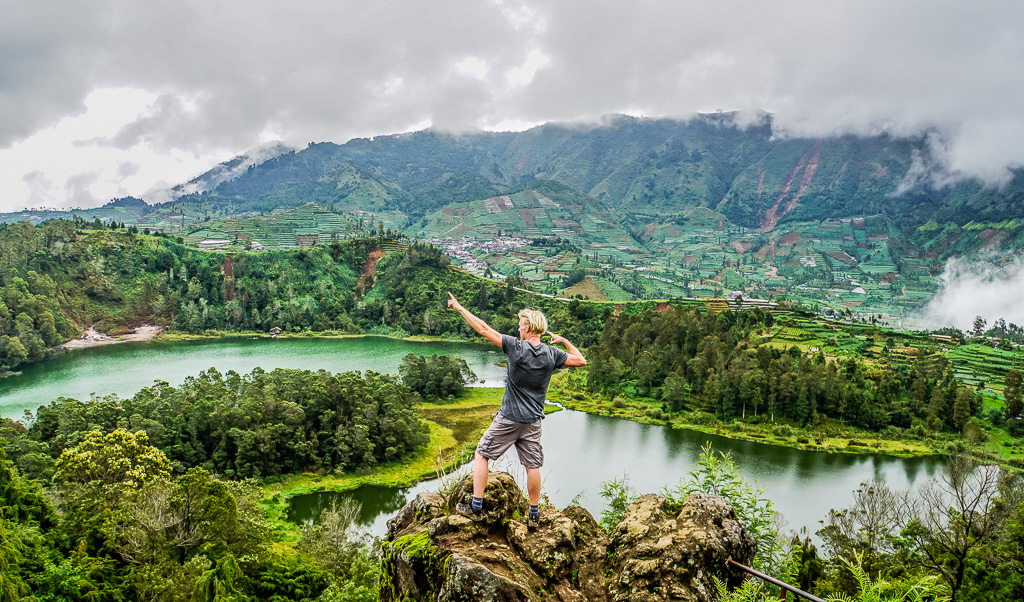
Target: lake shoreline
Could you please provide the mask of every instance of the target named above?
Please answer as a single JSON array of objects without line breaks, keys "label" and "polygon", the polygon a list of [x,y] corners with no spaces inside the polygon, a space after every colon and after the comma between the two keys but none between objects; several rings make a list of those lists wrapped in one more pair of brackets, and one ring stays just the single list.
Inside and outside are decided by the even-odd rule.
[{"label": "lake shoreline", "polygon": [[[551,400],[561,403],[565,408],[593,415],[613,417],[639,423],[693,431],[739,441],[743,441],[818,453],[833,454],[837,453],[861,455],[878,454],[902,458],[922,458],[946,455],[946,451],[916,440],[895,440],[882,438],[865,431],[855,431],[843,426],[837,433],[820,436],[791,425],[779,424],[758,424],[743,422],[735,422],[728,425],[710,425],[687,422],[678,415],[662,414],[663,418],[653,418],[648,412],[660,411],[661,403],[630,398],[623,398],[617,401],[594,396],[584,395],[566,390],[573,389],[559,379],[552,382]],[[775,434],[775,429],[783,428],[783,435]]]},{"label": "lake shoreline", "polygon": [[142,342],[156,340],[165,329],[159,326],[146,324],[139,326],[124,334],[116,336],[112,336],[99,332],[92,326],[86,329],[80,337],[63,343],[60,347],[64,349],[75,349],[92,348],[105,345],[133,342]]},{"label": "lake shoreline", "polygon": [[218,331],[214,334],[195,334],[164,330],[156,339],[162,341],[188,341],[242,338],[261,339],[300,339],[321,338],[338,339],[375,337],[412,342],[439,343],[487,343],[483,338],[475,340],[464,338],[456,338],[420,335],[413,335],[402,337],[391,334],[361,333],[339,333],[334,331],[286,333],[282,331],[279,335],[273,335],[263,331]]}]

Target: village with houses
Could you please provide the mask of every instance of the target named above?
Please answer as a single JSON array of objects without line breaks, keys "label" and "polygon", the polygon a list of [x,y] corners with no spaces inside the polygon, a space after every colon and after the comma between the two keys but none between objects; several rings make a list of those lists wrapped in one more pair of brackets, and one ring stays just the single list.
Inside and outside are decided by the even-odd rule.
[{"label": "village with houses", "polygon": [[[181,237],[184,243],[207,251],[256,252],[272,249],[304,248],[390,230],[419,238],[443,249],[459,268],[494,279],[517,275],[536,291],[550,295],[619,302],[634,299],[681,298],[724,298],[730,294],[762,299],[786,298],[821,312],[823,316],[878,320],[898,327],[931,297],[944,264],[936,253],[918,250],[881,215],[827,221],[785,224],[768,233],[736,226],[708,208],[696,208],[669,222],[654,216],[634,215],[625,221],[600,208],[577,200],[556,200],[530,189],[519,193],[449,204],[407,227],[407,218],[399,212],[368,212],[346,207],[339,209],[309,203],[296,207],[201,221],[206,216],[182,212],[173,205],[145,213],[128,202],[72,213],[88,221],[131,223],[141,229]],[[55,217],[50,210],[26,211],[10,216],[35,223]]]}]

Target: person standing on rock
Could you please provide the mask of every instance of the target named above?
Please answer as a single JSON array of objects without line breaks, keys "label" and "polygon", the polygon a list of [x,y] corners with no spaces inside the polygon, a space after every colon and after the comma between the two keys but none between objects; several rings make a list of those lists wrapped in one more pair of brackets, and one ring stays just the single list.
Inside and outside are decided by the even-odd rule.
[{"label": "person standing on rock", "polygon": [[[475,521],[482,519],[484,489],[487,482],[489,461],[498,459],[514,444],[520,460],[526,470],[530,509],[527,522],[528,527],[535,528],[539,525],[539,503],[541,484],[540,468],[543,464],[543,452],[541,444],[543,409],[551,376],[554,371],[564,366],[577,367],[587,365],[584,356],[574,345],[563,337],[547,331],[547,320],[541,311],[526,309],[519,311],[519,339],[499,333],[461,305],[449,291],[448,307],[457,311],[475,331],[492,343],[502,348],[508,357],[506,388],[501,406],[492,423],[480,440],[474,458],[472,504],[458,503],[455,512]],[[540,342],[540,336],[546,333],[551,336],[551,344],[563,344],[568,352]]]}]

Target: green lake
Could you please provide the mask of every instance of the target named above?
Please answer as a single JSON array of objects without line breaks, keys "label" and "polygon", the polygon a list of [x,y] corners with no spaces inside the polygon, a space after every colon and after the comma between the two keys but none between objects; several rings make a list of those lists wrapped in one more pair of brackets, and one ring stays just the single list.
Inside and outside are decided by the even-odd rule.
[{"label": "green lake", "polygon": [[[876,454],[829,454],[729,439],[688,430],[682,430],[565,410],[549,415],[544,422],[544,443],[543,491],[557,508],[566,506],[575,499],[598,519],[606,504],[598,493],[601,482],[628,474],[629,485],[641,493],[654,493],[675,485],[693,469],[704,444],[709,441],[715,450],[730,452],[743,476],[757,482],[785,519],[784,530],[799,531],[803,526],[811,536],[830,510],[851,506],[854,492],[861,482],[880,478],[895,489],[907,489],[938,475],[943,462],[936,457],[906,459]],[[311,523],[333,500],[351,496],[362,504],[361,524],[374,535],[386,534],[386,520],[419,492],[437,489],[437,483],[432,479],[404,489],[368,486],[344,493],[322,492],[292,497],[289,519],[297,523]],[[491,467],[512,473],[525,488],[525,472],[519,467],[514,448]],[[468,464],[461,470],[468,475]]]},{"label": "green lake", "polygon": [[267,371],[277,368],[296,368],[337,372],[373,370],[382,373],[396,373],[403,357],[409,353],[428,355],[450,353],[462,356],[484,385],[502,386],[506,369],[495,364],[505,358],[498,348],[490,345],[449,342],[418,342],[368,336],[340,338],[266,338],[252,339],[241,337],[191,341],[123,343],[70,351],[59,357],[30,366],[19,375],[0,379],[0,417],[21,418],[25,409],[34,410],[61,396],[80,399],[111,394],[126,398],[161,379],[176,387],[186,379],[212,367],[223,373],[231,370],[245,375],[258,366]]}]

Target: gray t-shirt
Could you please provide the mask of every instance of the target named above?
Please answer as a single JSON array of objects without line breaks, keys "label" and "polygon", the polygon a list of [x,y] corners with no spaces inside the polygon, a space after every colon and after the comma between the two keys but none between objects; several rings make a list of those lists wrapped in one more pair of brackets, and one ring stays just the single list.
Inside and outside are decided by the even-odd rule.
[{"label": "gray t-shirt", "polygon": [[569,355],[564,351],[546,344],[541,343],[536,346],[517,338],[507,335],[502,335],[502,349],[507,355],[507,378],[505,394],[499,411],[506,418],[516,422],[531,423],[543,417],[543,408],[549,383],[553,371],[564,366]]}]

